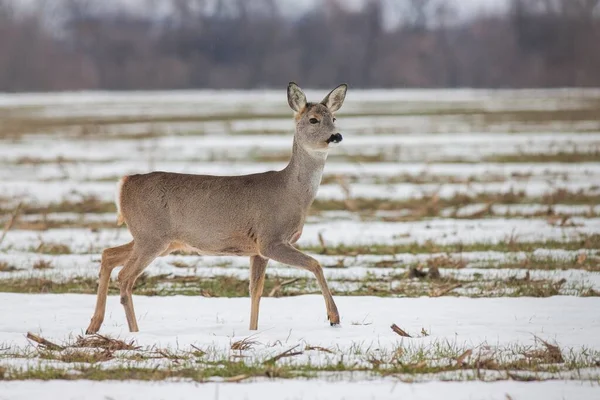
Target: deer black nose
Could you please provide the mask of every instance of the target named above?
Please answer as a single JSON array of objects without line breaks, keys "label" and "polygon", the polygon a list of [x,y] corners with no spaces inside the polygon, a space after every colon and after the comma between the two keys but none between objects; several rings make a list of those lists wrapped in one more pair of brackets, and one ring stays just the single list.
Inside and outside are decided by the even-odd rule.
[{"label": "deer black nose", "polygon": [[336,133],[336,134],[331,135],[329,139],[328,138],[327,143],[338,143],[342,141],[343,139],[342,135],[340,133]]}]

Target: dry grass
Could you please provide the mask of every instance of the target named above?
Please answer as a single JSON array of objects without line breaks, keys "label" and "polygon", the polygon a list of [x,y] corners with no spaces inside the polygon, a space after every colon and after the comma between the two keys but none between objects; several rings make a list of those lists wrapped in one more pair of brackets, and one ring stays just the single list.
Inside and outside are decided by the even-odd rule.
[{"label": "dry grass", "polygon": [[[598,368],[600,356],[597,352],[585,350],[579,354],[537,338],[535,346],[511,348],[462,347],[445,343],[434,343],[431,347],[413,346],[399,335],[397,347],[387,352],[372,348],[356,354],[332,348],[301,344],[264,357],[255,357],[264,347],[254,335],[234,342],[221,354],[193,347],[188,351],[157,348],[141,348],[134,342],[98,335],[80,336],[70,343],[55,343],[35,335],[38,348],[20,357],[30,360],[56,360],[71,365],[63,366],[58,363],[19,368],[8,365],[0,367],[0,379],[168,380],[180,379],[204,382],[217,376],[226,382],[236,382],[255,377],[314,377],[324,373],[366,373],[378,376],[393,376],[400,380],[426,379],[438,373],[446,379],[512,379],[525,381],[576,376],[585,368]],[[485,265],[492,268],[513,268],[522,270],[505,279],[486,278],[485,274],[470,276],[456,272],[468,265],[459,253],[471,251],[531,252],[539,248],[576,250],[600,248],[600,235],[584,235],[576,241],[555,240],[527,243],[512,235],[502,242],[443,245],[433,242],[362,246],[334,246],[319,234],[319,245],[307,249],[316,252],[346,256],[363,254],[442,253],[414,265],[405,265],[395,260],[386,260],[364,266],[402,268],[383,277],[375,274],[358,279],[332,279],[330,283],[344,289],[334,290],[336,295],[493,297],[500,296],[532,296],[541,297],[559,295],[600,296],[592,287],[574,287],[564,280],[533,279],[533,270],[576,269],[600,272],[600,259],[591,252],[559,260],[533,256]],[[325,176],[324,183],[339,185],[346,197],[340,201],[317,200],[311,210],[315,214],[330,210],[346,210],[359,218],[398,222],[420,220],[448,215],[452,218],[522,217],[517,213],[500,214],[496,205],[515,204],[545,204],[547,208],[526,217],[545,219],[557,228],[574,227],[574,218],[554,212],[555,204],[579,204],[591,206],[587,217],[597,217],[592,207],[600,203],[600,196],[580,191],[557,190],[545,196],[529,197],[523,192],[514,190],[499,194],[461,193],[447,199],[431,192],[418,199],[399,200],[355,198],[349,185],[354,182],[435,184],[485,182],[504,182],[508,177],[491,175],[463,177],[423,175],[399,174],[392,177],[347,177]],[[446,110],[426,108],[421,111],[397,111],[381,114],[393,116],[416,115],[441,121],[456,117],[470,129],[481,131],[501,129],[537,130],[541,126],[572,131],[580,121],[596,121],[600,103],[574,110],[485,111],[477,105],[456,105]],[[263,115],[237,113],[208,116],[172,117],[47,118],[7,115],[0,126],[0,136],[18,137],[25,133],[58,132],[74,140],[105,137],[118,124],[149,123],[166,124],[182,122],[231,121],[238,119],[288,118],[287,113]],[[144,275],[137,283],[136,294],[156,296],[179,295],[225,296],[248,296],[248,280],[218,275],[211,279],[166,274],[157,276]],[[10,228],[39,230],[70,227],[115,228],[115,222],[53,221],[46,217],[51,213],[115,213],[115,204],[88,195],[79,201],[64,201],[46,205],[23,205],[17,214],[40,215],[39,219],[15,219]],[[31,293],[96,293],[97,278],[75,277],[59,281],[35,277],[53,266],[49,260],[34,263],[31,277],[0,279],[0,291]],[[600,157],[598,150],[535,154],[522,153],[489,157],[487,161],[504,163],[525,162],[597,162]],[[320,292],[314,279],[266,277],[265,295],[285,296]],[[333,161],[364,163],[398,160],[404,149],[395,148],[376,154],[332,154]],[[32,252],[56,255],[73,253],[67,243],[43,243]],[[60,165],[79,161],[71,159],[20,158],[15,162],[23,167],[49,163]],[[143,139],[164,135],[159,129],[140,134],[116,133],[111,139]],[[290,155],[286,153],[252,154],[251,160],[286,161]],[[0,215],[10,215],[14,210],[14,199],[1,198]],[[298,356],[309,351],[323,359],[323,364],[315,365]],[[185,261],[173,261],[172,267],[191,269],[198,265]],[[458,213],[462,207],[476,204],[484,205],[467,215]],[[16,267],[8,262],[0,262],[0,272],[16,271]],[[508,179],[529,180],[532,175],[518,174]],[[410,334],[393,324],[392,329],[403,337]],[[144,361],[159,359],[157,366],[147,367]],[[110,294],[117,295],[118,287],[111,281]],[[374,115],[370,112],[344,115],[348,117]],[[344,257],[332,268],[344,268]],[[420,336],[428,336],[429,332],[422,327]],[[398,211],[398,215],[378,211]],[[374,128],[369,133],[385,131]],[[8,358],[2,350],[0,359]],[[369,325],[364,321],[352,324]]]},{"label": "dry grass", "polygon": [[233,342],[230,346],[232,350],[240,351],[244,351],[252,349],[252,348],[260,342],[257,341],[252,339],[256,335],[253,335],[238,341]]},{"label": "dry grass", "polygon": [[412,336],[402,329],[395,324],[392,324],[391,327],[392,330],[400,336],[402,337],[406,337],[411,338]]},{"label": "dry grass", "polygon": [[183,261],[177,260],[175,260],[170,263],[173,267],[185,269],[190,268],[195,268],[198,266],[194,263],[195,264],[190,264]]},{"label": "dry grass", "polygon": [[[436,193],[424,195],[422,197],[403,200],[399,200],[364,198],[353,197],[351,208],[347,200],[316,199],[311,208],[312,212],[341,210],[345,210],[364,213],[379,211],[409,211],[404,215],[400,215],[396,217],[383,217],[382,220],[397,221],[411,221],[417,219],[436,217],[440,216],[442,211],[446,209],[454,209],[453,218],[481,218],[489,215],[510,217],[510,214],[498,214],[493,211],[493,204],[509,205],[518,204],[539,204],[549,206],[558,204],[577,205],[595,205],[600,203],[600,195],[587,193],[583,190],[571,191],[564,189],[559,189],[539,197],[529,197],[522,191],[511,190],[503,193],[458,193],[448,198],[441,198]],[[462,216],[457,214],[460,208],[470,205],[478,205],[487,204],[485,209],[472,215]],[[554,214],[550,208],[542,212],[547,216]]]},{"label": "dry grass", "polygon": [[127,350],[136,350],[141,347],[137,346],[133,340],[127,342],[118,339],[112,338],[98,334],[92,334],[94,335],[82,336],[78,336],[77,340],[73,345],[73,347],[84,348],[91,348],[102,349],[110,351]]},{"label": "dry grass", "polygon": [[302,279],[300,278],[293,278],[282,282],[278,282],[268,294],[268,297],[279,297],[281,292],[284,287],[288,286],[300,281]]},{"label": "dry grass", "polygon": [[[443,130],[445,122],[449,119],[453,121],[460,120],[466,131],[484,131],[497,130],[498,126],[522,132],[534,130],[553,131],[576,131],[578,122],[595,122],[600,111],[597,101],[588,100],[577,107],[566,109],[537,109],[507,110],[502,108],[491,110],[473,102],[456,102],[439,107],[432,107],[430,103],[408,102],[398,102],[394,108],[388,103],[382,104],[381,108],[370,106],[363,112],[344,112],[344,118],[348,120],[354,117],[420,117],[429,122],[431,131]],[[2,123],[0,127],[0,138],[16,138],[25,134],[46,133],[59,133],[77,138],[101,137],[115,131],[116,127],[132,124],[142,124],[154,126],[188,123],[223,122],[227,124],[237,120],[251,120],[290,119],[289,114],[280,112],[257,113],[242,110],[228,113],[212,113],[208,115],[146,115],[124,116],[60,116],[44,115],[37,109],[26,106],[9,108],[10,112],[2,112]],[[150,138],[166,134],[153,128],[145,133],[133,134],[110,134],[114,139]],[[390,133],[386,130],[370,128],[367,133]],[[394,132],[401,131],[401,128],[394,128]],[[190,134],[200,134],[204,133],[195,131]],[[242,132],[248,134],[254,131]],[[436,121],[440,126],[436,128]]]},{"label": "dry grass", "polygon": [[53,269],[53,267],[51,261],[40,259],[33,263],[32,268],[35,270],[40,270]]},{"label": "dry grass", "polygon": [[527,359],[536,361],[547,364],[560,363],[564,363],[565,360],[559,347],[541,339],[536,336],[536,340],[542,343],[543,348],[539,348],[525,351],[522,353]]},{"label": "dry grass", "polygon": [[20,269],[5,261],[0,261],[0,272],[12,272],[17,271]]},{"label": "dry grass", "polygon": [[10,231],[14,224],[17,219],[20,212],[21,211],[22,203],[19,203],[15,209],[14,209],[6,223],[4,228],[1,234],[0,235],[0,244],[1,244],[9,231]]},{"label": "dry grass", "polygon": [[550,163],[554,162],[561,163],[571,163],[598,162],[600,159],[600,149],[589,149],[586,151],[578,151],[566,152],[562,151],[554,153],[523,153],[498,155],[484,158],[484,161],[488,162],[509,163]]},{"label": "dry grass", "polygon": [[113,352],[107,350],[97,351],[78,350],[72,349],[67,350],[59,353],[57,356],[48,354],[39,356],[42,359],[55,359],[63,362],[70,363],[89,363],[91,364],[108,361],[114,358]]},{"label": "dry grass", "polygon": [[[589,296],[599,296],[592,284],[577,280],[569,282],[552,278],[533,279],[526,268],[510,277],[497,278],[496,274],[485,275],[478,273],[457,275],[456,268],[433,267],[425,268],[417,264],[382,275],[376,274],[367,274],[361,277],[340,277],[328,280],[336,295],[394,297],[416,297],[465,296],[474,298],[489,297],[546,297],[558,295]],[[156,296],[168,296],[177,295],[215,297],[248,297],[248,280],[226,275],[209,278],[197,276],[175,276],[167,274],[153,276],[145,276],[137,282],[134,291],[137,295]],[[74,277],[56,280],[45,277],[6,277],[0,280],[0,292],[23,293],[76,293],[95,294],[97,289],[97,279],[89,277]],[[276,277],[266,276],[264,295],[285,297],[306,294],[317,294],[321,291],[313,278],[298,277],[283,281]],[[114,280],[109,286],[109,294],[118,295],[119,289]]]},{"label": "dry grass", "polygon": [[[432,374],[444,373],[445,379],[460,380],[478,379],[483,381],[503,379],[541,380],[556,377],[563,379],[580,379],[580,370],[597,368],[600,353],[587,349],[565,351],[558,346],[540,338],[531,346],[511,345],[500,347],[492,347],[485,344],[467,347],[444,341],[421,345],[416,342],[399,339],[396,346],[386,349],[353,347],[349,349],[329,348],[300,344],[294,345],[278,353],[248,358],[240,353],[246,350],[255,349],[258,355],[272,345],[262,345],[250,337],[232,344],[230,352],[208,354],[192,346],[191,351],[166,349],[155,346],[140,348],[133,343],[105,337],[94,337],[82,347],[77,347],[77,343],[81,343],[81,337],[74,343],[57,344],[33,334],[40,346],[36,351],[12,349],[10,357],[32,360],[58,360],[72,365],[44,365],[32,363],[26,368],[7,366],[0,371],[4,379],[12,380],[35,379],[141,380],[156,381],[177,378],[202,382],[213,377],[221,377],[233,382],[253,377],[321,377],[320,373],[337,374],[361,372],[376,376],[393,376],[408,380],[432,378]],[[310,350],[328,355],[315,365],[309,358],[293,358]],[[139,363],[148,360],[160,360],[165,363],[146,367]],[[395,325],[391,328],[405,338],[409,336],[405,331]],[[277,363],[285,358],[287,362]]]},{"label": "dry grass", "polygon": [[37,345],[44,350],[63,350],[66,348],[63,346],[61,346],[54,343],[40,336],[34,334],[30,332],[29,331],[26,335],[27,339],[39,344]]},{"label": "dry grass", "polygon": [[299,355],[301,355],[305,352],[301,351],[294,351],[301,345],[297,345],[275,356],[264,361],[263,364],[272,364],[276,363],[279,359],[293,357]]},{"label": "dry grass", "polygon": [[71,254],[72,252],[69,246],[65,244],[61,243],[50,243],[42,242],[34,250],[35,253],[51,254],[56,255],[67,254]]},{"label": "dry grass", "polygon": [[[364,220],[378,220],[390,222],[404,222],[435,218],[477,219],[491,217],[500,218],[545,218],[550,223],[572,223],[571,215],[558,213],[554,206],[558,204],[590,206],[585,217],[597,217],[594,207],[600,203],[600,194],[591,194],[582,190],[576,191],[559,189],[539,197],[529,197],[522,191],[510,190],[504,193],[458,193],[448,198],[441,198],[436,193],[426,194],[419,198],[396,200],[353,197],[348,182],[336,180],[347,194],[346,198],[340,200],[316,199],[309,211],[313,215],[319,215],[326,212],[343,210],[348,211]],[[78,201],[62,201],[41,206],[37,205],[24,204],[20,213],[26,215],[37,215],[36,219],[16,219],[12,229],[45,230],[55,228],[88,228],[94,230],[104,228],[116,228],[116,210],[113,202],[105,202],[93,197],[87,197]],[[536,212],[521,212],[495,206],[525,205],[530,204],[542,205]],[[104,221],[86,221],[84,214],[115,214],[115,218]],[[50,219],[46,216],[51,213],[74,213],[81,214],[82,218],[71,218],[63,220]],[[69,248],[53,248],[50,242],[40,247],[39,252],[68,254]],[[462,212],[463,207],[485,205],[481,208],[470,213]],[[12,212],[12,207],[8,206],[3,207],[0,202],[0,214]]]},{"label": "dry grass", "polygon": [[[502,252],[533,252],[540,248],[572,250],[594,250],[600,248],[600,234],[580,235],[579,240],[551,240],[524,242],[513,236],[506,237],[504,241],[494,242],[484,242],[441,244],[432,241],[395,244],[348,245],[328,246],[324,248],[320,246],[304,246],[304,250],[315,253],[344,256],[355,256],[363,254],[383,254],[391,255],[407,253],[412,254],[458,253],[491,251]],[[446,265],[456,265],[460,266],[462,262],[455,259]]]}]

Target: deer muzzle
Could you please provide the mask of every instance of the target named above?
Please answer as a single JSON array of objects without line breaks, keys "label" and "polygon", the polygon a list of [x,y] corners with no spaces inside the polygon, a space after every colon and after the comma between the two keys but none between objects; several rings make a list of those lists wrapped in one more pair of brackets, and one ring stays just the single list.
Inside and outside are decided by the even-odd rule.
[{"label": "deer muzzle", "polygon": [[337,134],[332,134],[328,140],[327,141],[328,145],[330,143],[338,143],[342,141],[343,139],[342,135],[339,133],[335,133]]}]

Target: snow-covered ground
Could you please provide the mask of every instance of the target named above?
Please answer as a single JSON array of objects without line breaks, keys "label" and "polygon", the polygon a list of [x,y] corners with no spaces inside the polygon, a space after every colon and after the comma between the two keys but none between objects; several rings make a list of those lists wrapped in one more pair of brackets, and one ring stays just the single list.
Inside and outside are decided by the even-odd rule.
[{"label": "snow-covered ground", "polygon": [[[441,343],[450,343],[459,348],[479,349],[488,346],[502,348],[517,344],[533,346],[537,337],[560,345],[564,352],[598,348],[600,333],[600,316],[593,311],[600,307],[598,298],[555,297],[543,299],[512,298],[484,299],[444,298],[395,299],[367,297],[338,297],[337,302],[342,318],[340,327],[332,328],[327,325],[322,297],[314,295],[279,299],[263,298],[258,332],[248,331],[249,299],[215,299],[184,296],[166,297],[136,297],[141,332],[133,335],[127,332],[124,314],[117,298],[110,298],[103,333],[126,339],[133,339],[141,346],[160,346],[174,351],[191,347],[220,349],[227,353],[232,342],[251,336],[256,343],[246,356],[262,359],[270,357],[288,348],[314,346],[330,348],[332,352],[324,356],[307,351],[289,361],[293,363],[332,363],[342,355],[348,360],[358,360],[371,349],[377,348],[379,354],[399,347],[429,347]],[[530,383],[526,386],[513,382],[462,385],[446,383],[409,385],[396,378],[359,380],[351,383],[339,378],[331,377],[325,380],[271,381],[259,378],[247,383],[235,384],[215,383],[198,385],[184,382],[171,382],[161,385],[108,382],[91,385],[87,382],[69,383],[0,383],[2,398],[25,398],[48,389],[51,398],[152,398],[189,398],[192,394],[220,398],[257,398],[264,390],[273,391],[272,398],[307,399],[396,398],[404,394],[424,398],[440,398],[440,391],[449,390],[448,398],[500,399],[506,394],[520,398],[593,398],[598,392],[598,383],[593,381],[579,382]],[[38,333],[57,343],[82,333],[89,319],[94,302],[93,295],[58,295],[0,294],[0,342],[2,346],[25,347],[29,344],[23,332]],[[415,338],[401,338],[388,327],[393,323],[399,324]],[[92,397],[88,397],[84,389],[95,388]],[[173,397],[168,396],[167,388],[178,393]],[[425,337],[418,334],[424,328],[430,335]]]},{"label": "snow-covered ground", "polygon": [[[24,338],[28,331],[60,344],[70,342],[83,333],[93,312],[95,295],[41,293],[29,280],[62,283],[97,277],[101,250],[131,240],[128,230],[111,226],[116,216],[103,206],[99,213],[67,209],[83,201],[111,202],[119,176],[156,170],[221,175],[252,173],[283,168],[292,145],[293,125],[283,92],[214,92],[1,94],[0,144],[0,224],[7,224],[17,203],[38,209],[21,216],[0,241],[0,283],[7,293],[0,292],[0,399],[61,398],[85,399],[233,398],[262,399],[593,399],[600,398],[600,296],[600,204],[600,123],[596,120],[552,120],[551,111],[586,109],[600,98],[599,90],[507,91],[351,91],[337,118],[344,142],[330,154],[317,200],[388,202],[441,200],[449,202],[435,215],[406,218],[415,210],[384,207],[370,211],[326,208],[309,216],[298,245],[309,248],[323,265],[342,317],[339,329],[328,326],[322,296],[314,294],[262,299],[258,333],[248,331],[249,299],[193,296],[133,296],[141,332],[130,335],[118,297],[111,294],[101,334],[134,341],[145,349],[168,349],[175,353],[196,348],[208,351],[208,357],[261,362],[290,348],[303,349],[301,354],[278,361],[282,365],[330,367],[310,379],[276,379],[254,376],[233,384],[215,376],[200,384],[180,377],[159,382],[125,381],[1,380],[6,370],[36,373],[50,366],[75,376],[80,366],[107,369],[118,367],[181,368],[176,361],[115,359],[95,364],[59,362]],[[388,366],[393,354],[423,352],[426,365],[459,364],[460,353],[471,349],[470,361],[484,352],[498,352],[506,361],[544,348],[541,340],[558,346],[566,362],[545,364],[542,371],[530,371],[511,364],[503,370],[468,368],[436,373],[417,372],[378,374],[375,365]],[[248,278],[247,258],[173,255],[156,260],[146,271],[149,277]],[[271,261],[267,279],[306,279],[308,289],[297,293],[319,293],[311,274]],[[437,265],[442,280],[406,277],[410,267],[427,268]],[[378,246],[407,246],[413,244],[433,248],[429,254],[377,251]],[[403,285],[434,287],[408,297],[384,292]],[[529,121],[517,113],[549,112],[548,120]],[[242,353],[231,350],[232,343],[247,338],[254,344]],[[353,295],[366,284],[379,289],[378,297]],[[352,373],[335,370],[340,361],[366,368]],[[414,337],[400,337],[389,328],[395,323]],[[551,290],[515,290],[532,284]],[[460,204],[462,195],[478,199],[476,203]],[[568,162],[568,154],[579,154],[583,162]],[[323,96],[323,91],[307,91],[309,99]],[[43,208],[65,202],[59,212]],[[525,250],[513,249],[513,244],[528,244]],[[41,259],[51,268],[38,268]]]},{"label": "snow-covered ground", "polygon": [[[577,240],[587,234],[591,235],[600,232],[600,218],[573,217],[571,226],[552,225],[546,219],[528,219],[524,218],[508,219],[493,218],[473,220],[467,219],[434,219],[404,223],[380,221],[319,221],[305,225],[302,235],[298,243],[303,246],[312,246],[319,245],[319,235],[330,246],[345,245],[349,246],[386,244],[390,245],[408,243],[423,243],[429,241],[442,245],[449,244],[494,243],[505,242],[511,239],[526,242],[557,240]],[[42,231],[17,230],[9,233],[0,246],[0,250],[30,250],[38,248],[42,243],[61,243],[67,245],[72,253],[99,253],[103,248],[123,244],[131,240],[129,232],[123,229],[105,229],[93,230],[81,228],[71,229],[50,229]]]},{"label": "snow-covered ground", "polygon": [[[284,298],[264,298],[261,302],[258,332],[248,331],[250,304],[249,298],[209,298],[186,296],[149,297],[135,296],[135,303],[141,332],[133,334],[128,332],[124,312],[117,296],[110,296],[102,333],[123,338],[134,338],[139,345],[175,348],[185,348],[193,344],[201,348],[215,347],[228,349],[232,342],[251,335],[259,342],[253,350],[254,356],[277,354],[277,349],[291,347],[300,343],[333,348],[345,352],[359,347],[364,350],[376,346],[381,350],[394,348],[400,344],[419,346],[448,341],[460,346],[478,347],[484,344],[496,346],[508,346],[512,344],[534,345],[535,336],[557,343],[563,348],[597,348],[600,344],[600,314],[594,311],[600,308],[600,299],[564,296],[545,298],[508,298],[486,299],[452,298],[419,298],[415,299],[341,296],[336,299],[341,318],[340,327],[329,327],[323,299],[319,294]],[[14,294],[2,293],[0,297],[0,310],[4,318],[0,321],[0,343],[25,347],[29,343],[23,334],[28,331],[43,334],[45,338],[58,342],[83,333],[93,312],[95,295]],[[424,327],[430,335],[426,337],[401,338],[389,328],[395,322],[410,334],[417,337]]]},{"label": "snow-covered ground", "polygon": [[399,382],[393,379],[385,379],[375,382],[369,380],[359,381],[296,380],[288,381],[270,381],[265,379],[257,382],[231,384],[214,382],[208,383],[166,382],[162,383],[144,382],[97,382],[91,381],[9,382],[1,385],[0,400],[27,400],[36,398],[53,399],[78,399],[103,400],[108,398],[126,400],[149,399],[198,399],[233,400],[237,399],[258,400],[363,400],[367,399],[392,400],[408,398],[418,400],[506,400],[509,395],[511,399],[536,399],[553,400],[576,399],[596,399],[600,390],[600,385],[593,383],[551,381],[535,383],[510,381],[506,382],[471,382],[467,384],[452,382],[407,383]]}]

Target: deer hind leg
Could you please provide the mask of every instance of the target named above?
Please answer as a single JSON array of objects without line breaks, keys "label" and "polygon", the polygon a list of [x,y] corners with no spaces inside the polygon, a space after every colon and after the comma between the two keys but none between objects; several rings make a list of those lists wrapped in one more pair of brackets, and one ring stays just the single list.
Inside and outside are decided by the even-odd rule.
[{"label": "deer hind leg", "polygon": [[321,289],[325,302],[327,311],[327,315],[331,325],[338,325],[340,321],[338,310],[324,276],[322,268],[318,261],[311,257],[301,252],[286,242],[267,245],[261,252],[262,255],[271,259],[307,270],[314,274]]},{"label": "deer hind leg", "polygon": [[112,270],[116,267],[124,264],[130,257],[134,245],[133,241],[124,245],[106,249],[103,251],[102,255],[99,278],[97,297],[95,312],[87,329],[85,334],[92,334],[98,332],[103,322],[105,314],[106,302],[110,278]]},{"label": "deer hind leg", "polygon": [[265,275],[268,259],[258,256],[252,256],[250,259],[250,269],[249,290],[251,301],[251,313],[249,330],[257,330],[259,310],[259,304],[264,287]]},{"label": "deer hind leg", "polygon": [[130,332],[139,332],[132,299],[133,286],[136,280],[146,267],[158,256],[162,254],[166,251],[168,244],[146,243],[139,245],[141,241],[136,241],[131,257],[127,261],[117,277],[120,285],[120,301],[124,308]]}]

